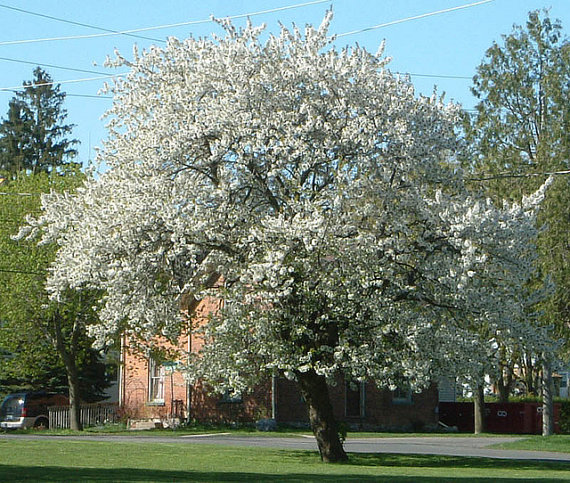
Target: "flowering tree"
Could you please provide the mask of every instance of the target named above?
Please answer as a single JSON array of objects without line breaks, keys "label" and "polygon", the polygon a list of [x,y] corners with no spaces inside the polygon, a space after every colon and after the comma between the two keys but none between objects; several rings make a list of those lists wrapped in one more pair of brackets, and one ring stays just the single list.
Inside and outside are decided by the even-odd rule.
[{"label": "flowering tree", "polygon": [[[225,22],[225,38],[170,40],[167,46],[135,54],[132,62],[118,55],[110,64],[131,67],[129,75],[110,88],[116,97],[110,116],[110,136],[101,155],[110,168],[98,180],[90,180],[76,196],[54,195],[44,199],[44,215],[31,225],[43,226],[44,239],[61,245],[48,285],[54,297],[70,288],[104,288],[104,307],[94,333],[102,344],[118,332],[144,340],[156,335],[174,336],[181,325],[180,304],[187,293],[199,297],[211,293],[224,299],[223,309],[200,329],[207,343],[189,369],[190,377],[203,377],[223,388],[241,391],[261,377],[279,371],[296,380],[309,408],[309,417],[324,461],[335,461],[347,458],[338,437],[326,386],[340,374],[353,381],[369,379],[390,387],[404,381],[419,388],[450,363],[465,367],[468,353],[481,338],[475,326],[483,319],[511,330],[514,317],[504,317],[508,295],[525,273],[516,251],[528,241],[533,210],[516,205],[502,211],[462,196],[461,184],[448,161],[458,146],[454,132],[458,108],[433,98],[416,98],[410,81],[391,76],[381,50],[375,56],[358,47],[336,51],[327,37],[330,13],[319,28],[294,29],[260,42],[261,29],[250,25],[239,31]],[[224,286],[213,291],[208,283],[214,273],[220,276]],[[489,280],[501,291],[501,297],[490,297]]]}]

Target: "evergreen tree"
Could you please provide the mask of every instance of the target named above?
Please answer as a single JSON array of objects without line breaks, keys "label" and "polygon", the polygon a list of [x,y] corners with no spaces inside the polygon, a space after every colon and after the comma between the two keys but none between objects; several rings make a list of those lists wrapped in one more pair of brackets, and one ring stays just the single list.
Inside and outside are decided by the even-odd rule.
[{"label": "evergreen tree", "polygon": [[49,75],[38,66],[34,71],[34,79],[23,83],[24,89],[17,93],[15,98],[10,101],[7,117],[0,125],[0,168],[13,178],[22,170],[34,173],[41,172],[50,172],[63,165],[72,162],[77,153],[73,146],[77,144],[77,140],[68,138],[74,126],[64,123],[68,113],[63,107],[66,94],[60,91],[60,86],[55,84]]},{"label": "evergreen tree", "polygon": [[27,161],[30,157],[30,146],[29,142],[31,135],[31,124],[26,118],[22,102],[17,99],[12,99],[9,104],[7,119],[0,124],[0,170],[9,174],[12,178],[19,172],[25,169]]}]

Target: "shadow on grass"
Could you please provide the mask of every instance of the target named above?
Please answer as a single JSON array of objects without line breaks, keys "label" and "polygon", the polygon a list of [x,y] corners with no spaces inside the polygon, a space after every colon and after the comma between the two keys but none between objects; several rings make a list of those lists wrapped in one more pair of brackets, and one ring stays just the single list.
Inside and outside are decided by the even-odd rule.
[{"label": "shadow on grass", "polygon": [[[344,482],[383,482],[408,483],[412,482],[431,483],[438,483],[463,480],[471,482],[491,483],[503,483],[521,481],[530,481],[525,477],[518,477],[499,478],[491,475],[485,478],[465,476],[461,477],[433,477],[384,475],[380,474],[370,475],[352,474],[348,475],[334,474],[325,474],[321,475],[297,473],[281,474],[264,474],[243,472],[185,471],[153,470],[134,468],[120,468],[108,469],[86,468],[46,467],[29,468],[7,465],[0,465],[0,472],[3,481],[59,482],[64,481],[97,482],[107,481],[118,482],[153,482],[198,481],[219,482],[230,481],[310,482],[323,482],[327,481]],[[533,482],[543,483],[555,481],[550,478],[532,478]]]},{"label": "shadow on grass", "polygon": [[[371,482],[386,481],[398,483],[408,483],[413,482],[428,483],[458,481],[493,483],[524,481],[529,481],[529,477],[520,473],[542,471],[546,472],[543,478],[531,478],[535,482],[551,482],[556,480],[548,477],[548,471],[566,471],[570,469],[570,464],[558,462],[508,460],[464,457],[424,455],[370,454],[350,454],[350,462],[327,466],[327,470],[320,474],[315,464],[317,456],[312,452],[295,451],[286,453],[283,459],[297,464],[307,464],[313,471],[278,474],[259,472],[227,471],[166,470],[138,468],[73,468],[56,466],[32,467],[0,464],[0,481],[11,481],[59,482],[64,481],[98,482],[104,481],[123,482],[224,481],[316,482],[334,481],[343,482],[354,481]],[[392,474],[394,468],[401,468],[403,472],[408,468],[442,468],[439,476],[402,475]],[[499,477],[493,472],[498,470],[505,471],[513,470],[516,474]],[[475,476],[467,470],[483,471],[486,476]],[[362,474],[372,470],[374,474]]]},{"label": "shadow on grass", "polygon": [[562,461],[558,462],[549,460],[525,460],[456,456],[421,454],[390,454],[360,453],[362,454],[351,453],[349,464],[360,466],[410,467],[449,468],[497,469],[522,471],[550,469],[566,471],[570,470],[570,463]]}]

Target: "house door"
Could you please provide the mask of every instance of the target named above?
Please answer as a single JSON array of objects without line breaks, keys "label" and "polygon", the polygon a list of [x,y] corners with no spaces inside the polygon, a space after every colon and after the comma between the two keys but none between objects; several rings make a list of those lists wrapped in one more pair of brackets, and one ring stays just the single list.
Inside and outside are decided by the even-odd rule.
[{"label": "house door", "polygon": [[365,393],[365,385],[361,383],[354,385],[347,383],[345,392],[346,396],[346,417],[364,417],[365,413],[364,411]]}]

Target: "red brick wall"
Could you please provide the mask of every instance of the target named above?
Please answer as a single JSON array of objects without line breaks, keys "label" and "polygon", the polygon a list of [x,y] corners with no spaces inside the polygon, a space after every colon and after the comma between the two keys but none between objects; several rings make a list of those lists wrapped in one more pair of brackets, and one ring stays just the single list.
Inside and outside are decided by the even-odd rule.
[{"label": "red brick wall", "polygon": [[[418,394],[412,393],[410,403],[394,403],[391,391],[377,388],[374,384],[368,383],[365,386],[364,417],[346,417],[346,393],[345,385],[342,381],[333,386],[329,386],[329,392],[333,407],[334,414],[338,421],[343,421],[354,427],[365,429],[380,429],[417,430],[437,424],[436,408],[438,403],[437,387],[433,386]],[[294,382],[284,379],[279,379],[277,386],[277,421],[287,423],[308,422],[307,408]]]},{"label": "red brick wall", "polygon": [[[189,389],[183,376],[179,371],[174,371],[172,375],[166,374],[164,382],[164,404],[153,404],[148,401],[149,383],[148,360],[143,356],[125,347],[124,354],[121,399],[125,415],[132,418],[164,418],[171,414],[171,399],[182,401],[183,416],[202,421],[254,421],[261,418],[271,417],[271,380],[256,387],[250,393],[244,394],[241,402],[224,402],[221,396],[212,393],[199,385]],[[419,394],[413,394],[410,403],[394,403],[391,391],[378,389],[374,384],[366,383],[364,417],[346,417],[346,392],[345,383],[341,380],[337,385],[329,388],[335,416],[339,420],[361,428],[392,429],[417,429],[437,423],[436,409],[438,402],[438,394],[435,386]],[[308,421],[306,407],[294,383],[280,377],[277,381],[276,397],[277,411],[276,417],[279,422],[297,423]],[[192,312],[192,327],[198,327],[205,323],[209,315],[218,311],[222,302],[218,299],[207,298],[199,302],[188,302],[188,312]],[[178,359],[184,362],[184,351],[198,352],[203,345],[203,340],[193,334],[190,338],[186,335],[179,339],[178,346],[181,350]],[[165,347],[173,350],[177,347],[164,343]]]},{"label": "red brick wall", "polygon": [[[226,422],[231,421],[254,421],[261,418],[270,417],[271,405],[271,392],[270,383],[262,384],[243,396],[241,402],[224,402],[222,396],[199,385],[189,388],[181,372],[175,370],[171,375],[167,372],[164,379],[164,402],[160,404],[149,402],[149,367],[147,357],[135,351],[126,342],[123,352],[123,368],[121,398],[122,407],[126,417],[133,418],[167,418],[172,412],[171,400],[182,401],[183,416],[202,421]],[[219,311],[221,300],[212,298],[206,298],[193,306],[189,303],[192,314],[192,327],[199,327],[206,322],[209,314]],[[203,345],[203,339],[193,334],[189,342],[188,334],[179,338],[178,348],[162,341],[164,347],[170,349],[181,349],[178,359],[184,362],[185,352],[189,349],[193,352],[198,352]]]},{"label": "red brick wall", "polygon": [[221,395],[209,393],[205,388],[199,385],[193,388],[192,395],[191,418],[201,421],[216,422],[253,422],[259,419],[271,417],[271,388],[269,383],[265,383],[257,386],[252,390],[247,393],[242,395],[241,401],[237,402],[225,402]]},{"label": "red brick wall", "polygon": [[124,369],[121,407],[127,416],[133,418],[165,418],[171,413],[171,402],[173,400],[182,400],[185,407],[187,403],[186,383],[180,371],[174,371],[171,375],[166,370],[164,378],[164,403],[155,403],[149,402],[149,382],[148,359],[140,354],[127,350],[124,354]]}]

